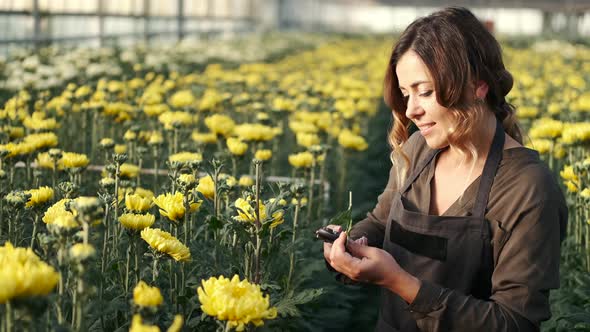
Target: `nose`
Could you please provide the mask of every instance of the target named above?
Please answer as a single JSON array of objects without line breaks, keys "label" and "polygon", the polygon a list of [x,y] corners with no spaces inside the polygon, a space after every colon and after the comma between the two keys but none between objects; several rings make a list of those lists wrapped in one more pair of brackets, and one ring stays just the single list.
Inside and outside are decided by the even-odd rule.
[{"label": "nose", "polygon": [[415,97],[411,94],[408,97],[406,112],[406,117],[409,119],[413,119],[422,113],[423,111],[420,106],[417,102]]}]

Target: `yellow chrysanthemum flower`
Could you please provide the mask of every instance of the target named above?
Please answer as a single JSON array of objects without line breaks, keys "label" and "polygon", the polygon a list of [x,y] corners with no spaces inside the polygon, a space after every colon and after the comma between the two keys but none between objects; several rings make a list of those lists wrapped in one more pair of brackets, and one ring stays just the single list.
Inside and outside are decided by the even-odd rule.
[{"label": "yellow chrysanthemum flower", "polygon": [[530,144],[526,144],[525,146],[532,149],[536,150],[541,154],[546,154],[550,152],[553,146],[553,141],[549,139],[545,139],[537,138],[531,140]]},{"label": "yellow chrysanthemum flower", "polygon": [[170,256],[177,261],[186,261],[190,259],[191,255],[189,249],[176,238],[169,233],[160,229],[153,229],[148,227],[141,231],[141,237],[154,249]]},{"label": "yellow chrysanthemum flower", "polygon": [[49,224],[53,224],[58,217],[63,216],[73,216],[72,212],[66,210],[65,206],[66,202],[70,201],[70,199],[61,199],[61,200],[57,202],[47,209],[42,219],[43,222],[49,225]]},{"label": "yellow chrysanthemum flower", "polygon": [[320,144],[320,140],[318,135],[313,133],[297,133],[296,137],[297,143],[297,144],[308,148],[314,145]]},{"label": "yellow chrysanthemum flower", "polygon": [[295,167],[297,168],[301,168],[303,167],[307,168],[312,166],[314,161],[314,158],[312,153],[308,152],[303,152],[295,154],[289,155],[288,159],[290,164]]},{"label": "yellow chrysanthemum flower", "polygon": [[127,152],[127,145],[123,144],[116,144],[114,147],[114,152],[117,154],[123,154]]},{"label": "yellow chrysanthemum flower", "polygon": [[155,216],[151,214],[141,214],[125,213],[118,218],[119,222],[126,228],[130,230],[135,230],[137,231],[142,230],[153,225],[155,221]]},{"label": "yellow chrysanthemum flower", "polygon": [[159,132],[153,132],[149,137],[148,142],[146,142],[150,145],[158,145],[164,142],[163,135]]},{"label": "yellow chrysanthemum flower", "polygon": [[152,198],[142,196],[138,194],[131,194],[127,193],[125,196],[125,205],[127,210],[131,211],[140,212],[144,212],[151,208],[152,204]]},{"label": "yellow chrysanthemum flower", "polygon": [[191,91],[189,90],[181,90],[176,92],[171,96],[169,101],[171,105],[177,108],[181,108],[193,106],[195,103],[195,98]]},{"label": "yellow chrysanthemum flower", "polygon": [[275,211],[272,215],[273,220],[270,226],[271,229],[276,227],[283,223],[284,223],[284,211],[282,210],[277,210],[279,211]]},{"label": "yellow chrysanthemum flower", "polygon": [[73,214],[61,214],[63,215],[59,215],[54,219],[52,223],[48,223],[48,228],[55,227],[59,228],[60,229],[72,229],[76,228],[80,226],[78,222],[76,220]]},{"label": "yellow chrysanthemum flower", "polygon": [[114,147],[115,143],[113,139],[109,138],[104,138],[99,141],[100,148],[101,147],[105,149],[109,149],[113,147]]},{"label": "yellow chrysanthemum flower", "polygon": [[159,208],[160,214],[164,216],[173,221],[179,221],[183,217],[185,212],[185,208],[183,202],[184,197],[182,193],[177,192],[174,194],[169,193],[160,195],[156,198],[153,199],[153,201]]},{"label": "yellow chrysanthemum flower", "polygon": [[[256,222],[256,211],[254,205],[256,204],[242,198],[238,198],[234,203],[238,213],[238,216],[233,217],[233,219],[244,222]],[[264,221],[267,217],[265,205],[259,200],[259,220]]]},{"label": "yellow chrysanthemum flower", "polygon": [[95,248],[91,245],[89,244],[77,243],[72,246],[69,251],[70,257],[75,260],[82,261],[83,261],[93,256],[96,252]]},{"label": "yellow chrysanthemum flower", "polygon": [[574,173],[573,166],[569,165],[566,165],[562,171],[560,171],[560,176],[565,180],[569,180],[574,182],[578,184],[579,180],[578,176]]},{"label": "yellow chrysanthemum flower", "polygon": [[245,155],[243,154],[247,151],[248,145],[240,140],[236,138],[231,138],[231,137],[227,139],[226,143],[229,150],[231,154],[238,156]]},{"label": "yellow chrysanthemum flower", "polygon": [[130,327],[129,332],[160,332],[160,330],[158,326],[154,325],[143,325],[141,315],[137,314],[135,314],[134,316],[133,314],[132,322]]},{"label": "yellow chrysanthemum flower", "polygon": [[37,206],[45,203],[53,199],[54,195],[54,190],[49,187],[45,186],[37,189],[32,189],[26,192],[32,195],[27,202],[25,206],[30,207]]},{"label": "yellow chrysanthemum flower", "polygon": [[137,138],[137,134],[136,132],[131,130],[127,130],[124,134],[123,138],[127,141],[132,141],[136,139]]},{"label": "yellow chrysanthemum flower", "polygon": [[272,127],[267,126],[260,124],[255,124],[245,123],[247,124],[236,125],[234,129],[234,134],[236,134],[240,139],[248,141],[269,141],[275,137],[275,132]]},{"label": "yellow chrysanthemum flower", "polygon": [[178,182],[185,185],[189,185],[195,183],[196,181],[196,179],[194,175],[192,174],[181,174],[178,178]]},{"label": "yellow chrysanthemum flower", "polygon": [[254,179],[250,176],[244,175],[240,177],[238,184],[242,187],[249,187],[253,185],[254,185]]},{"label": "yellow chrysanthemum flower", "polygon": [[65,168],[78,168],[85,167],[89,164],[89,160],[87,156],[85,154],[81,154],[69,152],[64,152],[62,157],[60,160],[60,164]]},{"label": "yellow chrysanthemum flower", "polygon": [[53,147],[57,146],[58,142],[58,138],[56,134],[51,132],[43,133],[31,134],[23,138],[23,142],[33,145],[35,150],[49,147]]},{"label": "yellow chrysanthemum flower", "polygon": [[266,149],[262,149],[264,150],[257,150],[255,154],[255,158],[259,160],[265,161],[269,160],[272,156],[272,150]]},{"label": "yellow chrysanthemum flower", "polygon": [[167,332],[180,332],[184,323],[184,319],[183,319],[182,315],[175,315],[174,319],[172,323],[167,330]]},{"label": "yellow chrysanthemum flower", "polygon": [[142,280],[136,285],[133,291],[133,299],[134,303],[138,306],[145,307],[155,307],[161,305],[163,302],[163,298],[160,291],[159,287],[151,287]]},{"label": "yellow chrysanthemum flower", "polygon": [[125,163],[120,165],[120,173],[121,177],[128,178],[133,178],[137,177],[140,171],[139,167],[135,165],[127,163]]},{"label": "yellow chrysanthemum flower", "polygon": [[213,199],[215,196],[215,184],[211,176],[207,175],[199,179],[199,183],[196,189],[199,192],[205,197],[208,199]]},{"label": "yellow chrysanthemum flower", "polygon": [[31,248],[14,248],[10,242],[6,242],[4,246],[0,247],[0,286],[0,305],[12,299],[47,295],[54,289],[58,282],[60,277],[59,273],[51,266],[44,262],[35,254]]},{"label": "yellow chrysanthemum flower", "polygon": [[217,141],[217,135],[214,133],[202,133],[195,131],[194,131],[191,136],[193,140],[194,141],[198,143],[205,144],[209,144],[216,143]]},{"label": "yellow chrysanthemum flower", "polygon": [[184,164],[194,162],[201,162],[203,158],[202,159],[202,154],[198,153],[188,152],[180,152],[169,156],[169,161],[172,162],[176,162]]},{"label": "yellow chrysanthemum flower", "polygon": [[134,194],[138,195],[144,198],[147,198],[151,200],[154,196],[154,194],[151,190],[142,188],[141,187],[137,187],[134,192]]},{"label": "yellow chrysanthemum flower", "polygon": [[355,134],[351,131],[346,129],[340,132],[338,139],[339,144],[345,148],[353,149],[359,151],[363,151],[367,149],[368,145],[363,137]]},{"label": "yellow chrysanthemum flower", "polygon": [[243,331],[247,324],[252,323],[256,326],[260,326],[264,324],[264,320],[276,318],[277,314],[276,308],[270,307],[269,295],[263,296],[259,285],[249,283],[245,278],[242,282],[236,274],[231,280],[224,277],[225,276],[213,277],[202,281],[202,286],[197,289],[198,296],[203,312],[222,321],[227,321],[232,328],[236,328],[236,331]]},{"label": "yellow chrysanthemum flower", "polygon": [[566,181],[565,184],[567,188],[568,192],[574,193],[578,192],[578,188],[577,188],[576,184],[575,184],[571,181]]},{"label": "yellow chrysanthemum flower", "polygon": [[205,124],[209,129],[213,133],[217,135],[227,136],[232,134],[235,126],[235,122],[228,116],[219,114],[215,114],[208,117],[204,120]]},{"label": "yellow chrysanthemum flower", "polygon": [[163,124],[166,130],[172,130],[175,125],[180,125],[185,126],[193,124],[193,115],[189,113],[185,112],[175,112],[169,111],[171,112],[166,112],[162,114],[158,117],[158,121]]},{"label": "yellow chrysanthemum flower", "polygon": [[45,152],[43,153],[39,153],[35,161],[38,167],[42,168],[53,169],[55,168],[55,165],[52,159],[49,154],[50,153]]}]

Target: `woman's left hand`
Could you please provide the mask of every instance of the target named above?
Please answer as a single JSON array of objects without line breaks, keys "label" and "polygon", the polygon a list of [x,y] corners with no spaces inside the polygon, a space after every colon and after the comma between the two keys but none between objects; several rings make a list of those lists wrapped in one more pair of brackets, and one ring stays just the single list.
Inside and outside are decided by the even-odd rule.
[{"label": "woman's left hand", "polygon": [[[344,274],[352,280],[371,283],[384,287],[401,296],[409,303],[413,301],[420,287],[420,281],[402,269],[393,257],[386,251],[381,249],[360,244],[354,241],[346,241],[347,236],[346,232],[342,232],[332,245],[330,252],[330,265],[338,271]],[[349,252],[345,251],[347,247]]]}]

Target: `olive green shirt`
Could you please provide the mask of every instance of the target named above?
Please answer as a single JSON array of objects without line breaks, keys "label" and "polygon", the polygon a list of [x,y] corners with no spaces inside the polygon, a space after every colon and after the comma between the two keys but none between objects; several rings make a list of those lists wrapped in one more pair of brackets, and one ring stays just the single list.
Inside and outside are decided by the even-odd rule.
[{"label": "olive green shirt", "polygon": [[[559,288],[560,243],[565,235],[568,213],[564,196],[553,175],[546,165],[539,158],[538,152],[524,147],[505,149],[492,186],[485,215],[492,233],[493,262],[492,289],[489,300],[484,301],[452,289],[447,289],[423,279],[417,298],[407,307],[420,326],[428,326],[438,331],[442,325],[454,331],[534,331],[539,329],[540,322],[550,318],[549,290]],[[387,185],[373,211],[368,213],[366,218],[355,224],[350,235],[353,239],[366,235],[370,245],[381,247],[394,192],[404,184],[396,184],[396,168],[392,167]],[[404,195],[414,205],[406,207],[428,215],[430,200],[430,184],[434,175],[435,159],[422,172]],[[412,173],[413,167],[431,151],[420,132],[415,132],[401,147],[412,162],[406,176]],[[478,176],[465,191],[462,198],[453,203],[443,215],[448,216],[468,216],[472,208],[480,181]]]}]

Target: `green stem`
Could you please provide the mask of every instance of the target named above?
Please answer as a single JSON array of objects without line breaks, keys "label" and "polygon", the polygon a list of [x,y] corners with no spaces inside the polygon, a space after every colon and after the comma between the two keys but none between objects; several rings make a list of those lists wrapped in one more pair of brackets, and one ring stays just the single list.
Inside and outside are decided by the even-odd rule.
[{"label": "green stem", "polygon": [[315,170],[316,164],[315,158],[314,156],[314,161],[312,162],[312,166],[310,170],[310,172],[311,172],[309,185],[308,200],[306,224],[312,223],[311,222],[312,209],[314,194]]},{"label": "green stem", "polygon": [[[318,220],[321,217],[323,205],[324,197],[324,186],[325,170],[325,166],[326,160],[324,159],[320,166],[320,171],[319,196],[318,205],[316,209],[317,213],[316,215]],[[322,222],[323,223],[326,221]]]},{"label": "green stem", "polygon": [[173,153],[176,154],[178,150],[178,129],[176,128],[174,128],[174,130]]},{"label": "green stem", "polygon": [[260,170],[261,166],[260,162],[256,162],[255,165],[256,180],[255,185],[256,191],[255,200],[256,198],[255,204],[256,224],[255,222],[256,240],[256,248],[254,256],[255,260],[255,274],[254,283],[260,283],[261,278],[260,263],[261,242],[260,233],[261,229],[260,210],[260,191],[261,187]]},{"label": "green stem", "polygon": [[76,331],[83,331],[84,329],[83,318],[84,318],[83,311],[83,307],[84,301],[80,298],[83,296],[84,292],[84,282],[81,275],[80,277],[79,275],[77,289],[78,297],[79,297],[77,302],[76,303]]},{"label": "green stem", "polygon": [[138,242],[139,238],[136,234],[133,238],[133,243],[135,255],[134,260],[135,265],[134,268],[134,272],[136,281],[136,285],[140,280],[139,261],[139,249]]},{"label": "green stem", "polygon": [[33,249],[34,243],[37,233],[38,224],[39,214],[35,212],[35,216],[33,224],[33,231],[31,239],[30,248]]},{"label": "green stem", "polygon": [[85,220],[82,221],[83,231],[83,242],[84,244],[88,244],[89,232],[89,225],[87,221]]},{"label": "green stem", "polygon": [[[101,268],[101,273],[104,274],[105,270],[106,261],[107,253],[107,244],[109,233],[110,224],[108,222],[109,210],[110,204],[105,204],[105,212],[103,222],[104,227],[103,242],[102,247]],[[101,282],[102,280],[104,278],[101,278]]]},{"label": "green stem", "polygon": [[3,227],[4,223],[3,206],[3,197],[0,197],[0,239],[3,235]]},{"label": "green stem", "polygon": [[[114,222],[118,221],[119,199],[119,191],[120,169],[120,163],[116,161],[115,180],[114,205]],[[117,227],[113,227],[113,237],[114,235],[113,244],[113,252],[116,256],[117,251],[118,239],[118,234]]]},{"label": "green stem", "polygon": [[12,320],[13,312],[11,304],[11,302],[7,300],[5,308],[6,310],[5,314],[6,318],[6,330],[7,332],[11,332],[13,331],[13,327],[12,324],[13,324]]},{"label": "green stem", "polygon": [[154,172],[155,170],[154,179],[154,186],[153,191],[156,192],[157,192],[158,186],[159,166],[158,159],[158,150],[156,146],[153,151],[154,163]]},{"label": "green stem", "polygon": [[296,238],[296,234],[298,227],[298,217],[301,200],[301,197],[297,197],[297,202],[295,206],[293,225],[292,238],[291,250],[290,257],[290,264],[286,287],[287,293],[290,289],[292,276],[294,270],[295,260],[295,246],[294,246]]},{"label": "green stem", "polygon": [[131,250],[131,246],[128,246],[126,256],[126,262],[125,281],[124,287],[125,289],[125,294],[128,294],[129,284],[129,276],[130,262]]},{"label": "green stem", "polygon": [[29,185],[31,184],[31,171],[30,158],[28,157],[27,156],[25,160],[26,172],[26,180]]},{"label": "green stem", "polygon": [[153,263],[152,268],[152,283],[156,284],[156,280],[158,273],[157,268],[158,258],[154,255]]},{"label": "green stem", "polygon": [[141,173],[143,161],[143,158],[139,158],[138,163],[139,170],[137,176],[137,187],[141,187]]},{"label": "green stem", "polygon": [[[63,277],[64,273],[59,279],[58,295],[57,308],[57,317],[59,325],[63,324],[64,320],[62,310],[64,299],[64,283],[65,281]],[[63,270],[64,247],[65,244],[63,239],[60,239],[60,246],[57,253],[58,261],[58,268],[61,273]]]},{"label": "green stem", "polygon": [[18,209],[15,214],[16,216],[13,221],[14,221],[13,227],[14,245],[15,247],[19,245],[19,242],[18,244],[19,239],[18,235],[19,231],[17,221],[21,220],[20,219],[20,214]]}]

